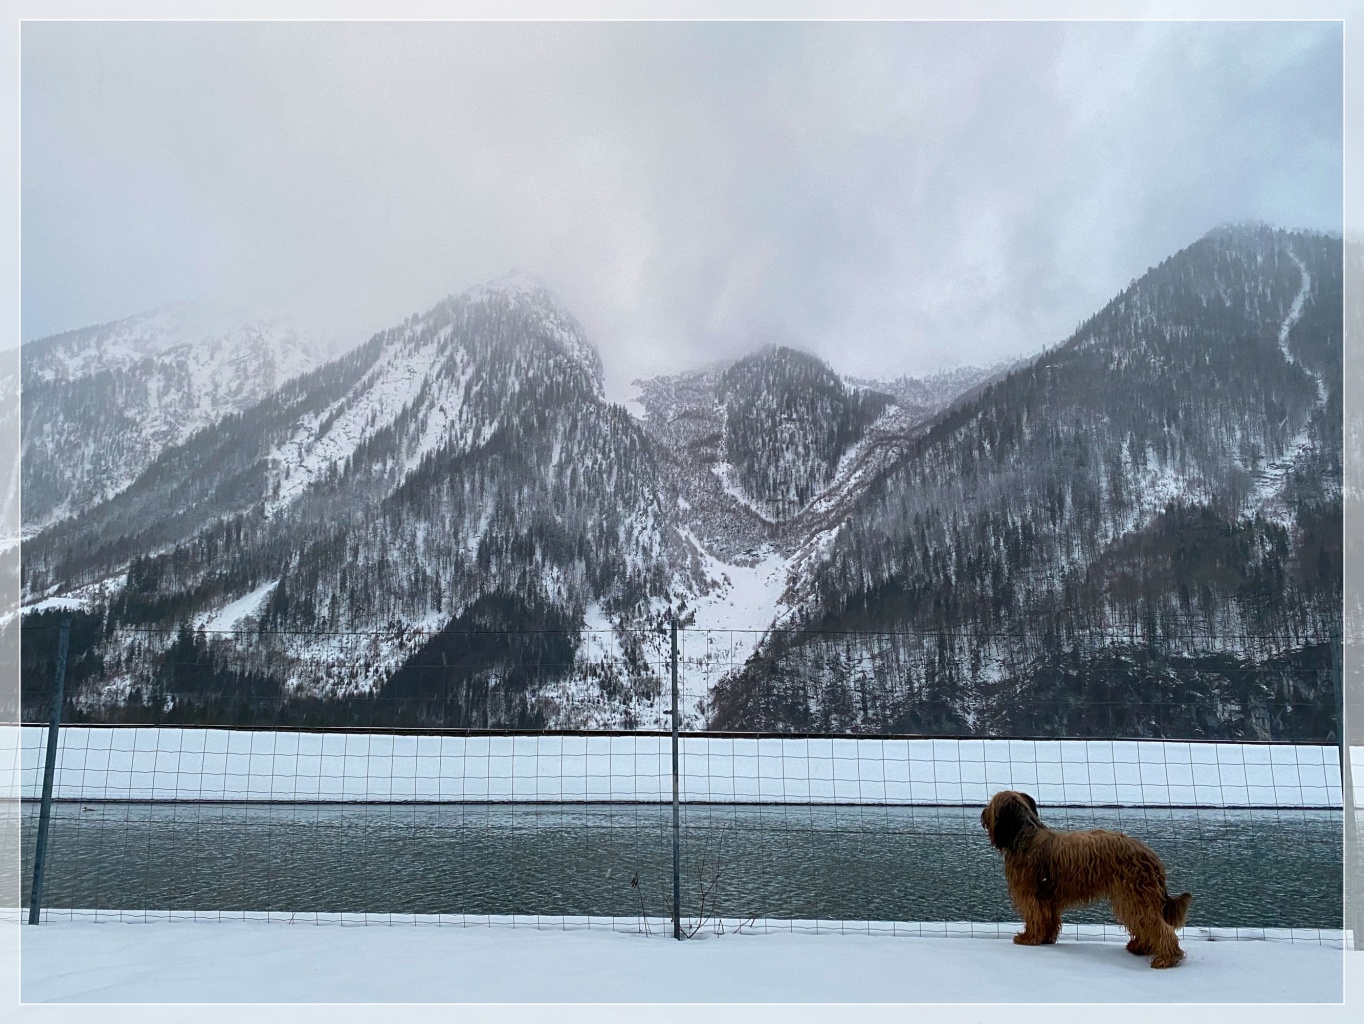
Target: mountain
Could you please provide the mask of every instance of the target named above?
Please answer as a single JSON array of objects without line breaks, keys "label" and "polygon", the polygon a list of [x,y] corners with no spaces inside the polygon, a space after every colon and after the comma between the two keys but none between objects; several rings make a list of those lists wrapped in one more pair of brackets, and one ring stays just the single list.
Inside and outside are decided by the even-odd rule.
[{"label": "mountain", "polygon": [[[648,437],[623,408],[604,400],[600,359],[576,322],[548,291],[519,273],[471,290],[372,338],[346,357],[292,380],[247,413],[234,415],[161,453],[128,488],[81,516],[43,531],[24,548],[25,587],[31,598],[78,591],[105,611],[102,681],[91,707],[137,699],[202,711],[222,695],[204,692],[203,677],[250,679],[252,690],[339,701],[360,692],[446,704],[450,682],[396,671],[413,657],[450,657],[451,631],[509,629],[533,620],[545,629],[578,630],[591,614],[610,643],[633,650],[630,636],[611,641],[611,623],[655,618],[695,558],[669,522]],[[536,686],[509,686],[505,677],[493,697],[459,693],[457,721],[478,724],[537,721],[577,713],[546,708]],[[117,631],[179,623],[189,631],[154,642]],[[219,667],[194,681],[165,667],[203,656]],[[364,656],[332,637],[366,636]],[[241,637],[215,635],[245,621],[253,628]],[[486,673],[470,686],[490,688]]]},{"label": "mountain", "polygon": [[1149,271],[1056,348],[937,419],[870,488],[810,575],[797,608],[743,668],[722,680],[713,696],[713,725],[761,729],[1175,735],[1324,736],[1334,720],[1331,638],[1338,637],[1341,589],[1341,248],[1334,238],[1250,226],[1218,230]]},{"label": "mountain", "polygon": [[769,347],[734,362],[684,374],[635,381],[644,426],[668,467],[667,477],[676,493],[682,523],[710,552],[739,565],[763,548],[790,555],[828,528],[919,428],[997,371],[970,368],[920,379],[902,377],[890,383],[840,377],[819,358],[784,347]]},{"label": "mountain", "polygon": [[[19,538],[19,508],[21,473],[21,459],[18,452],[12,449],[15,457],[5,459],[6,463],[0,473],[0,552],[17,551]],[[0,353],[0,436],[16,440],[20,437],[20,378],[18,352]]]},{"label": "mountain", "polygon": [[50,336],[21,346],[23,531],[26,537],[121,492],[164,451],[227,416],[253,407],[287,381],[320,362],[320,353],[287,321],[246,321],[231,313],[179,304],[111,323]]},{"label": "mountain", "polygon": [[805,506],[813,496],[830,483],[840,461],[890,403],[888,396],[849,388],[825,363],[811,356],[785,348],[775,348],[736,362],[721,373],[715,393],[723,411],[722,445],[727,458],[727,474],[741,493],[775,520],[784,519]]},{"label": "mountain", "polygon": [[[1332,727],[1331,638],[1339,634],[1341,401],[1340,240],[1247,225],[1215,231],[1143,275],[1059,346],[1019,365],[881,382],[843,378],[810,354],[769,347],[725,365],[637,382],[639,418],[603,397],[601,358],[572,315],[542,284],[520,271],[450,298],[163,449],[118,493],[36,533],[22,549],[27,627],[51,626],[59,606],[76,606],[72,713],[92,719],[539,727],[662,725],[668,609],[683,623],[684,721],[689,727],[801,731],[1326,737]],[[25,648],[25,714],[38,714],[52,654],[50,630]]]}]

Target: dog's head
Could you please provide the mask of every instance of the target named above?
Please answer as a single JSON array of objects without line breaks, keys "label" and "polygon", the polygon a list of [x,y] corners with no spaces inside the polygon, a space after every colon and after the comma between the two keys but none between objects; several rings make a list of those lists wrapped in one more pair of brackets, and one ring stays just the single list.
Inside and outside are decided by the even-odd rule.
[{"label": "dog's head", "polygon": [[1016,843],[1021,835],[1033,828],[1040,827],[1036,803],[1028,794],[1006,789],[996,794],[982,812],[981,821],[988,834],[991,844],[998,849],[1006,850]]}]

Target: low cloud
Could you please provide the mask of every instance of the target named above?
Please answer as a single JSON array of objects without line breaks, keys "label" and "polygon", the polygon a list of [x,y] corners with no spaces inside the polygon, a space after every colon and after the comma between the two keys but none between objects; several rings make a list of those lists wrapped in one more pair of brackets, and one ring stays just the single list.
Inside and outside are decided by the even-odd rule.
[{"label": "low cloud", "polygon": [[816,351],[846,373],[887,375],[1008,357],[1056,342],[1134,276],[1223,220],[1261,219],[1287,226],[1339,230],[1341,215],[1341,29],[1333,23],[561,24],[28,23],[23,32],[23,337],[32,338],[187,298],[290,310],[351,341],[472,284],[522,265],[550,282],[582,319],[602,351],[612,394],[623,396],[632,378],[730,357],[775,338]]}]

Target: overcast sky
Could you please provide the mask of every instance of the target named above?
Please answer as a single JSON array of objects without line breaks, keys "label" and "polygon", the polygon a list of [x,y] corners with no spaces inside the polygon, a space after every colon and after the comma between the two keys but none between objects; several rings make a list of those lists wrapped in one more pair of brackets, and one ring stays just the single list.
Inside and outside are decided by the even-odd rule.
[{"label": "overcast sky", "polygon": [[22,331],[26,340],[183,300],[244,304],[260,312],[287,309],[350,342],[516,265],[540,275],[565,299],[601,349],[613,397],[624,397],[633,378],[728,358],[775,340],[817,352],[844,373],[881,376],[1001,359],[1056,343],[1132,278],[1222,221],[1251,219],[1339,232],[1341,221],[1341,33],[1336,23],[1160,24],[253,24],[27,23],[22,31]]}]

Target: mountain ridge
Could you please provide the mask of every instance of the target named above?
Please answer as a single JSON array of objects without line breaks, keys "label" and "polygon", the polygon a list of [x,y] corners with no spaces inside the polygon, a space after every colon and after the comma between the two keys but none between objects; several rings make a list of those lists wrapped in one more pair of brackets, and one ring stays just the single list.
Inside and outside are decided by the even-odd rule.
[{"label": "mountain ridge", "polygon": [[[1231,709],[1220,718],[1153,722],[1119,716],[1118,729],[1268,734],[1329,729],[1321,715],[1291,713],[1324,693],[1319,640],[1330,633],[1339,562],[1339,272],[1330,237],[1241,227],[1209,234],[1142,275],[1059,345],[1018,364],[885,385],[842,377],[811,355],[770,348],[712,368],[638,382],[640,417],[604,399],[600,356],[577,322],[539,281],[517,273],[449,298],[276,392],[253,412],[172,449],[121,495],[37,536],[24,552],[27,600],[79,589],[104,619],[100,677],[82,690],[87,715],[224,714],[228,696],[157,667],[195,658],[211,679],[247,681],[276,705],[335,719],[366,693],[418,724],[635,725],[659,713],[656,628],[674,610],[692,630],[734,630],[724,651],[691,658],[709,684],[682,709],[688,725],[777,730],[999,730],[1020,723],[1018,708],[1055,704],[1053,729],[1096,729],[1064,680],[1112,694],[1113,678],[1181,707],[1201,697]],[[567,647],[539,647],[527,637],[473,646],[467,630],[513,631],[519,622],[564,636]],[[123,628],[191,628],[134,659]],[[342,633],[369,636],[364,658],[320,638]],[[1180,561],[1192,537],[1213,561]],[[247,631],[237,638],[205,632],[206,623]],[[1263,644],[1232,642],[1258,629]]]},{"label": "mountain ridge", "polygon": [[175,303],[147,313],[26,343],[20,350],[22,406],[20,432],[22,447],[23,533],[27,537],[127,488],[162,452],[230,415],[251,408],[280,386],[318,364],[321,352],[287,320],[241,320],[232,313]]}]

